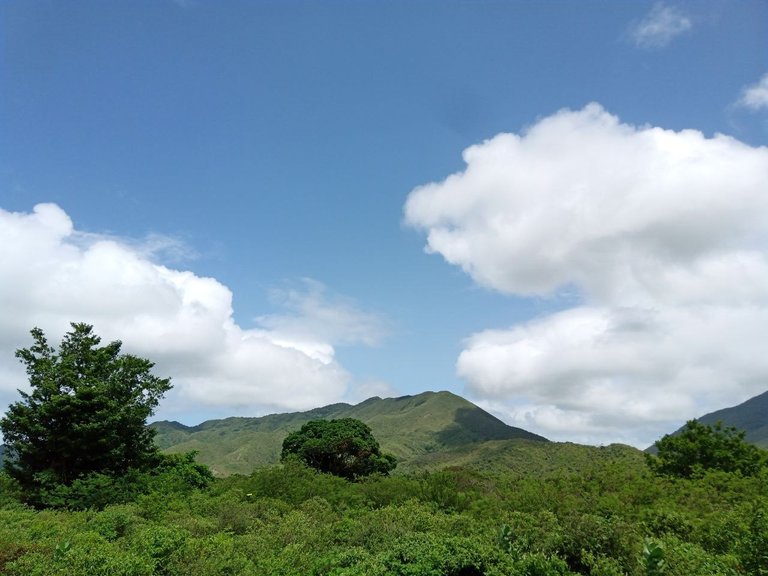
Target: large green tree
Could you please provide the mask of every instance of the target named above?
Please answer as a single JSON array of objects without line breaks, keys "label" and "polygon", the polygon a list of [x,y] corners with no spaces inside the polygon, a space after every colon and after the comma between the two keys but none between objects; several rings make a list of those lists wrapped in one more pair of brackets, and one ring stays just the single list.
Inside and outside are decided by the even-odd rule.
[{"label": "large green tree", "polygon": [[101,340],[87,323],[72,323],[72,330],[65,335],[58,350],[49,345],[42,330],[37,327],[31,331],[34,342],[31,347],[17,350],[16,355],[26,366],[31,392],[19,391],[23,399],[10,405],[0,424],[6,446],[5,465],[8,474],[18,481],[30,502],[40,504],[40,495],[46,491],[73,484],[95,474],[116,477],[129,471],[147,470],[159,463],[159,454],[153,442],[154,431],[146,427],[146,420],[154,411],[164,393],[171,388],[170,379],[159,378],[151,373],[153,362],[121,352],[121,342],[115,341],[100,347]]},{"label": "large green tree", "polygon": [[377,473],[386,474],[396,467],[396,459],[393,455],[382,453],[378,442],[367,425],[359,420],[351,418],[345,418],[334,420],[314,420],[306,423],[300,429],[288,435],[283,442],[281,460],[296,457],[315,469],[349,479]]},{"label": "large green tree", "polygon": [[745,433],[733,427],[726,427],[719,421],[712,427],[693,420],[689,420],[681,431],[673,435],[666,435],[655,443],[657,454],[648,456],[648,464],[658,474],[689,478],[705,470],[719,470],[727,472],[738,472],[744,475],[753,475],[766,463],[766,452],[745,441]]}]

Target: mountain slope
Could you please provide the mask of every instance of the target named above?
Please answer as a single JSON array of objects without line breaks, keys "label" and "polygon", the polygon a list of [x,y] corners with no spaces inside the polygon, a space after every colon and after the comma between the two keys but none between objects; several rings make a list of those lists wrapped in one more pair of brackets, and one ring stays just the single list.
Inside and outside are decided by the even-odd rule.
[{"label": "mountain slope", "polygon": [[622,468],[626,470],[644,469],[645,461],[642,452],[634,447],[620,444],[613,444],[606,446],[591,446],[565,442],[546,442],[517,439],[510,440],[495,440],[459,446],[451,449],[415,456],[408,464],[409,470],[439,470],[451,467],[460,467],[495,472],[513,473],[530,477],[544,477],[552,475],[588,474],[591,469],[608,463],[613,464],[620,463]]},{"label": "mountain slope", "polygon": [[720,420],[726,425],[735,427],[746,432],[746,440],[768,450],[768,391],[767,391],[736,406],[723,409],[707,414],[697,419],[701,423],[711,425]]},{"label": "mountain slope", "polygon": [[[768,449],[768,391],[749,399],[738,405],[718,410],[696,418],[701,424],[712,425],[720,421],[727,426],[731,426],[744,431],[746,440],[764,449]],[[652,454],[657,452],[655,444],[648,447],[645,451]],[[676,435],[682,432],[683,426],[671,434]]]},{"label": "mountain slope", "polygon": [[400,469],[406,469],[418,465],[420,457],[441,452],[444,457],[436,460],[451,461],[447,453],[464,452],[489,441],[520,440],[547,442],[544,438],[521,429],[509,426],[470,402],[450,392],[426,392],[418,395],[384,399],[375,397],[356,405],[334,404],[305,412],[270,415],[258,418],[246,418],[238,417],[208,421],[193,427],[166,421],[150,424],[157,432],[155,441],[161,449],[170,452],[199,451],[198,460],[209,465],[218,476],[236,473],[248,474],[256,467],[278,463],[284,437],[309,420],[318,419],[356,418],[368,424],[384,450],[395,454],[401,462]]}]

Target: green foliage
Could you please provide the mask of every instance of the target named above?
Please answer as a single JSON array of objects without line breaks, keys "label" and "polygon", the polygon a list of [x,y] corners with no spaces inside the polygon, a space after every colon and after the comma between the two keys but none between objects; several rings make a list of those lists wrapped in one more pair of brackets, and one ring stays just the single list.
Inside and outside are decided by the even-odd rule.
[{"label": "green foliage", "polygon": [[664,559],[664,549],[662,545],[646,537],[643,547],[643,562],[644,572],[646,576],[663,576],[666,563]]},{"label": "green foliage", "polygon": [[472,537],[426,533],[414,533],[395,542],[389,553],[383,555],[382,562],[384,569],[383,574],[400,574],[404,576],[459,576],[504,575],[514,569],[514,562],[502,554],[489,543]]},{"label": "green foliage", "polygon": [[751,574],[758,576],[768,576],[768,501],[764,500],[755,504],[749,512],[749,528],[744,538],[740,541],[739,546],[744,568]]},{"label": "green foliage", "polygon": [[730,555],[716,555],[707,551],[697,543],[688,541],[682,541],[673,537],[662,539],[659,545],[663,546],[664,566],[662,573],[665,576],[736,576],[740,574],[747,574],[751,576],[755,576],[760,573],[742,570],[739,559]]},{"label": "green foliage", "polygon": [[136,508],[132,505],[122,505],[113,505],[108,507],[88,520],[87,525],[89,529],[97,533],[105,539],[111,542],[127,536],[141,524],[136,514]]},{"label": "green foliage", "polygon": [[87,487],[102,493],[110,481],[132,470],[148,470],[158,462],[158,452],[153,443],[153,432],[146,427],[146,420],[153,412],[163,394],[171,387],[169,379],[161,379],[151,374],[152,362],[120,353],[121,343],[117,341],[100,347],[100,340],[89,325],[73,323],[71,331],[64,336],[58,351],[49,345],[42,330],[32,329],[33,346],[18,350],[16,356],[25,364],[32,393],[20,392],[22,400],[12,404],[0,422],[6,445],[5,468],[21,487],[26,501],[37,506],[56,505],[69,499],[63,492],[78,493]]},{"label": "green foliage", "polygon": [[560,520],[562,535],[560,545],[557,549],[558,556],[564,559],[572,571],[580,573],[587,572],[592,564],[599,558],[609,558],[617,560],[623,565],[630,565],[636,556],[636,544],[641,536],[638,530],[620,517],[608,517],[588,512],[577,511],[566,515]]},{"label": "green foliage", "polygon": [[222,480],[219,486],[236,486],[245,494],[251,494],[253,498],[267,497],[281,500],[295,506],[314,497],[322,497],[339,506],[356,505],[360,497],[359,493],[352,494],[347,488],[348,483],[344,478],[322,473],[297,460],[290,459],[282,466],[258,470],[248,477],[233,477]]},{"label": "green foliage", "polygon": [[459,511],[466,510],[479,493],[480,487],[472,484],[473,474],[468,471],[452,469],[436,472],[422,474],[420,480],[419,500],[432,503],[440,509],[447,511]]},{"label": "green foliage", "polygon": [[34,504],[55,508],[82,509],[94,508],[100,509],[110,504],[128,502],[135,498],[145,485],[145,480],[142,474],[135,470],[131,470],[120,476],[115,476],[97,473],[92,473],[76,479],[69,484],[57,483],[54,478],[47,477],[39,486]]},{"label": "green foliage", "polygon": [[295,457],[315,469],[348,479],[353,479],[374,474],[388,474],[396,465],[396,458],[389,454],[382,454],[378,442],[367,425],[351,417],[337,420],[313,420],[303,425],[301,429],[288,435],[284,440],[281,457],[283,461]]},{"label": "green foliage", "polygon": [[156,465],[153,469],[150,482],[153,489],[161,488],[166,492],[187,492],[193,489],[205,489],[213,482],[214,477],[211,471],[206,465],[196,462],[197,453],[193,451],[187,453],[177,454],[160,454]]},{"label": "green foliage", "polygon": [[[127,503],[82,511],[47,509],[38,511],[14,501],[11,493],[0,507],[0,574],[27,575],[222,576],[263,574],[293,576],[486,575],[531,576],[766,576],[768,537],[768,471],[754,476],[712,470],[690,479],[652,475],[642,459],[610,458],[612,450],[584,452],[552,445],[553,471],[544,474],[538,466],[528,473],[499,468],[483,471],[457,468],[414,475],[369,476],[358,482],[317,471],[296,460],[248,475],[211,480],[206,468],[198,469],[193,455],[172,456],[151,473],[141,472],[142,492]],[[591,462],[572,458],[575,453],[608,456]]]},{"label": "green foliage", "polygon": [[6,472],[0,469],[0,507],[11,505],[21,499],[21,493],[17,482],[10,477]]},{"label": "green foliage", "polygon": [[132,539],[133,549],[143,558],[148,558],[152,565],[154,574],[161,576],[170,576],[174,573],[170,568],[174,553],[186,544],[189,534],[177,526],[172,526],[153,524],[140,529]]},{"label": "green foliage", "polygon": [[12,576],[153,576],[152,563],[138,554],[118,548],[92,532],[81,532],[69,538],[30,551],[6,565],[4,573]]},{"label": "green foliage", "polygon": [[166,570],[168,574],[178,575],[225,576],[260,574],[255,565],[246,552],[230,534],[223,532],[193,540],[189,540],[172,555]]},{"label": "green foliage", "polygon": [[726,472],[738,472],[744,475],[754,475],[765,465],[766,455],[762,450],[744,440],[745,433],[733,427],[724,427],[720,421],[712,426],[702,424],[695,420],[690,420],[678,435],[666,435],[655,443],[658,452],[656,456],[648,455],[648,465],[658,474],[689,478],[700,474],[706,470],[718,470]]}]

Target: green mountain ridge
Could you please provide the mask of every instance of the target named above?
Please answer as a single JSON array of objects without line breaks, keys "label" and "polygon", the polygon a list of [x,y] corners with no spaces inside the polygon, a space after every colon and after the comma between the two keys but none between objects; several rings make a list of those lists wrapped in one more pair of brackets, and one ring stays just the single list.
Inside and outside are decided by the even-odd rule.
[{"label": "green mountain ridge", "polygon": [[746,432],[745,439],[750,442],[764,449],[768,449],[768,390],[738,405],[722,409],[704,415],[696,419],[701,423],[711,425],[719,421],[728,426],[733,426]]},{"label": "green mountain ridge", "polygon": [[[431,468],[455,464],[454,460],[464,463],[490,458],[489,452],[500,455],[508,449],[503,442],[550,443],[546,438],[507,424],[465,399],[450,392],[442,391],[395,398],[370,398],[356,405],[338,403],[303,412],[267,415],[262,417],[234,417],[207,421],[195,426],[186,426],[177,422],[161,421],[150,425],[156,432],[155,442],[163,450],[171,453],[197,450],[198,460],[210,466],[216,475],[224,476],[235,473],[248,474],[256,468],[278,463],[284,437],[309,420],[320,419],[356,418],[368,424],[384,450],[398,456],[401,470]],[[485,446],[500,441],[501,445]]]},{"label": "green mountain ridge", "polygon": [[[768,390],[737,405],[717,410],[695,418],[699,422],[706,425],[713,425],[720,421],[726,426],[734,427],[745,432],[745,440],[763,449],[768,450]],[[649,453],[655,454],[657,450],[655,443],[644,450]],[[681,426],[671,434],[674,435],[680,434],[686,426]]]}]

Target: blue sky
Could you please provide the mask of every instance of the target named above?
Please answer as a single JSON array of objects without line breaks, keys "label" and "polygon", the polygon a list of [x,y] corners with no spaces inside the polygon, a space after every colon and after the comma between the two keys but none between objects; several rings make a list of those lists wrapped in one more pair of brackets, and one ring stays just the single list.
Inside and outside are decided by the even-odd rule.
[{"label": "blue sky", "polygon": [[[91,321],[98,333],[150,358],[177,384],[157,415],[193,424],[210,417],[301,409],[335,401],[445,389],[467,396],[511,423],[559,440],[646,444],[695,415],[743,400],[768,388],[768,366],[750,353],[767,344],[757,325],[768,313],[764,291],[768,221],[755,216],[765,208],[768,129],[768,5],[763,2],[408,2],[8,1],[0,5],[0,231],[5,236],[0,254],[0,377],[0,401],[11,402],[24,377],[11,352],[29,343],[28,330],[38,324],[56,341],[70,321]],[[726,358],[715,353],[732,333],[735,353]],[[617,325],[633,327],[619,343]]]}]

